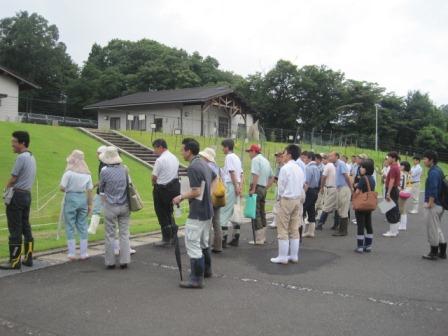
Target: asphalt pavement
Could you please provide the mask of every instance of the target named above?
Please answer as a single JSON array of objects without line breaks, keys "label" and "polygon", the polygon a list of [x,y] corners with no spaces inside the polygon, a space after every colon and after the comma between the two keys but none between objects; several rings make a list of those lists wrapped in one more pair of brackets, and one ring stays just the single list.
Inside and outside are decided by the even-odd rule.
[{"label": "asphalt pavement", "polygon": [[[395,238],[384,238],[380,235],[388,229],[382,214],[374,213],[374,247],[372,253],[359,255],[354,252],[356,227],[350,223],[349,236],[340,238],[331,236],[332,217],[322,232],[318,232],[316,239],[305,239],[301,247],[299,264],[273,265],[268,260],[277,255],[276,230],[268,230],[268,243],[264,246],[251,246],[246,242],[252,238],[251,225],[243,225],[240,247],[226,249],[224,253],[213,256],[214,277],[206,280],[204,290],[185,290],[178,287],[179,277],[172,248],[156,248],[151,244],[138,246],[129,269],[104,270],[103,256],[96,256],[85,262],[76,262],[51,265],[33,271],[0,278],[0,335],[133,335],[379,335],[383,336],[402,335],[448,335],[448,260],[424,261],[420,256],[428,252],[425,227],[421,214],[409,216],[408,230]],[[189,263],[182,243],[184,273],[186,277]],[[444,232],[448,231],[445,217]]]}]

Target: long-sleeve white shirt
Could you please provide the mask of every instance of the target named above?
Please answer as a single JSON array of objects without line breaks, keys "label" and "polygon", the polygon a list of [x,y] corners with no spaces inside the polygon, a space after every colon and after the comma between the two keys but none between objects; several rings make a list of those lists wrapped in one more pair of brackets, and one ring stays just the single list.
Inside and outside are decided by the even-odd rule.
[{"label": "long-sleeve white shirt", "polygon": [[278,181],[278,197],[284,197],[294,199],[298,198],[305,194],[304,189],[305,177],[304,173],[297,163],[292,160],[283,165],[280,171]]}]

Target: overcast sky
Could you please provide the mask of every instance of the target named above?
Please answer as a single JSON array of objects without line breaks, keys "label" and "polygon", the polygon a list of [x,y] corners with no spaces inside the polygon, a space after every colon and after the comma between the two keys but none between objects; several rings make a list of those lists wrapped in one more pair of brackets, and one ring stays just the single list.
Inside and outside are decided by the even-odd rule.
[{"label": "overcast sky", "polygon": [[259,71],[266,72],[280,59],[290,60],[299,66],[310,64],[324,64],[336,70],[342,70],[348,78],[373,81],[400,95],[404,95],[410,90],[418,89],[429,93],[436,104],[448,104],[448,1],[444,0],[280,0],[270,1],[228,0],[224,1],[204,0],[87,0],[66,1],[35,0],[31,1],[15,0],[1,0],[0,17],[12,16],[21,9],[39,13],[59,28],[60,38],[67,46],[69,53],[80,66],[87,58],[92,44],[96,42],[104,46],[112,38],[135,40],[143,38],[153,39],[170,46],[184,49],[191,53],[198,50],[203,56],[209,55],[217,58],[223,69],[246,75]]}]

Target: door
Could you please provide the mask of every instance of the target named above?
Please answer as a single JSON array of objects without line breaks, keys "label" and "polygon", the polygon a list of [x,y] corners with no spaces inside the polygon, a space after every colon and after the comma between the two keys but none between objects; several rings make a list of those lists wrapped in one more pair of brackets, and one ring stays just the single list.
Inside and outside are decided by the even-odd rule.
[{"label": "door", "polygon": [[120,128],[120,124],[121,118],[119,117],[114,117],[110,118],[110,129],[113,130],[120,130],[121,126]]},{"label": "door", "polygon": [[154,123],[156,126],[156,127],[155,131],[158,132],[162,132],[163,130],[163,118],[155,118]]},{"label": "door", "polygon": [[228,137],[229,135],[229,119],[225,117],[219,117],[218,128],[218,136],[221,137]]}]

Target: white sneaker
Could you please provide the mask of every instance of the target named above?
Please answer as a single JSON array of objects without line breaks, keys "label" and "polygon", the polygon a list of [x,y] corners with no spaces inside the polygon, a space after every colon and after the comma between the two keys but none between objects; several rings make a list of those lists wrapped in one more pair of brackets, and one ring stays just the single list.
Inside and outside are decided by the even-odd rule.
[{"label": "white sneaker", "polygon": [[390,228],[389,231],[383,234],[384,237],[397,237],[399,233],[398,229],[399,225],[399,223],[395,223],[397,224],[390,224]]},{"label": "white sneaker", "polygon": [[130,254],[133,255],[136,253],[136,250],[131,248],[130,249]]}]

